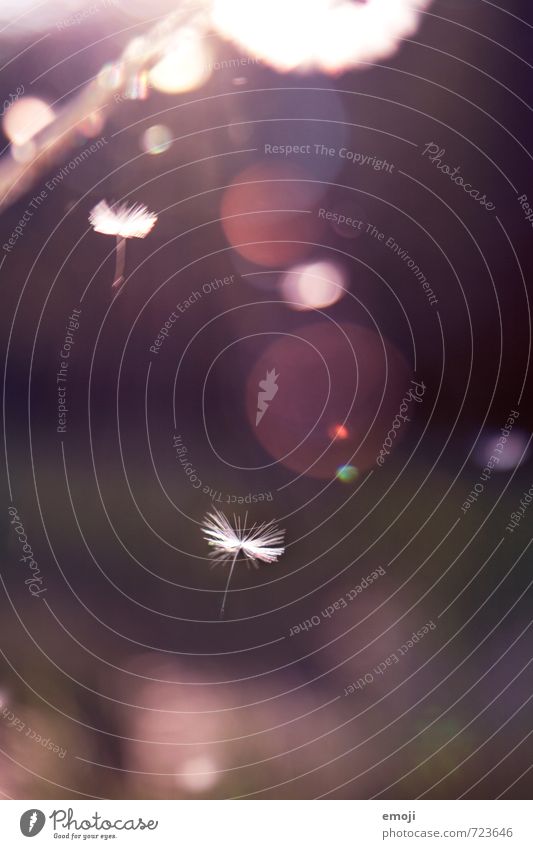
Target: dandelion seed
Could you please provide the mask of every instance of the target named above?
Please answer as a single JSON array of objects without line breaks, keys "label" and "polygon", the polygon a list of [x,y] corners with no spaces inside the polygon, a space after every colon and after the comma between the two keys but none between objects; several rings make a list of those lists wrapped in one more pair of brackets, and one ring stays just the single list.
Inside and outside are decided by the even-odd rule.
[{"label": "dandelion seed", "polygon": [[276,562],[285,550],[283,544],[285,531],[278,528],[274,521],[253,525],[250,529],[246,528],[247,514],[242,525],[240,517],[234,517],[233,527],[227,517],[220,511],[214,508],[214,512],[207,513],[202,527],[206,541],[213,549],[211,555],[215,565],[232,561],[225,589],[220,612],[220,618],[224,615],[225,602],[235,565],[239,554],[243,555],[245,560],[258,569],[258,561],[269,563]]},{"label": "dandelion seed", "polygon": [[109,206],[106,200],[101,200],[90,212],[89,221],[94,230],[99,233],[116,236],[116,262],[114,280],[111,288],[116,289],[121,285],[124,278],[125,254],[126,240],[130,238],[143,238],[150,232],[157,221],[157,215],[148,211],[145,205],[139,204],[131,206],[124,204]]}]

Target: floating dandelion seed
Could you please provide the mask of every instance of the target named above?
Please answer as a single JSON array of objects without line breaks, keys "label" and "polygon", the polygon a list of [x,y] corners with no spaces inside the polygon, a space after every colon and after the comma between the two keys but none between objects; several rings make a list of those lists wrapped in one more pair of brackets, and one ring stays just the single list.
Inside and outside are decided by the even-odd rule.
[{"label": "floating dandelion seed", "polygon": [[223,616],[227,594],[237,558],[240,553],[253,565],[258,568],[257,561],[268,563],[273,563],[284,553],[285,549],[283,545],[285,531],[278,528],[274,521],[253,525],[250,529],[246,529],[247,513],[242,526],[240,517],[235,517],[233,526],[224,514],[216,509],[206,515],[202,528],[204,532],[204,537],[213,550],[210,555],[214,558],[214,565],[231,561],[231,565],[225,589],[219,617]]},{"label": "floating dandelion seed", "polygon": [[148,211],[145,205],[139,204],[131,206],[124,204],[109,206],[106,200],[101,200],[90,212],[89,221],[95,231],[107,235],[115,235],[117,240],[116,249],[116,262],[114,280],[111,288],[118,289],[124,278],[125,255],[126,239],[131,238],[143,238],[150,232],[157,221],[157,215]]}]

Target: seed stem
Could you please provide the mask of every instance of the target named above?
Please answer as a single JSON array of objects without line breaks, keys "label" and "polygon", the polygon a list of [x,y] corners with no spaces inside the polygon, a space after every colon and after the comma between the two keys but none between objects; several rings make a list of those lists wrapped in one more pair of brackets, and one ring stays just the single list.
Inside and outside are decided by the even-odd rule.
[{"label": "seed stem", "polygon": [[226,600],[227,595],[233,572],[237,557],[241,549],[237,547],[230,569],[225,589],[221,607],[220,614],[219,618],[223,618]]},{"label": "seed stem", "polygon": [[117,236],[116,253],[116,261],[114,279],[112,286],[113,289],[118,288],[122,282],[124,278],[125,257],[126,239],[120,236]]}]

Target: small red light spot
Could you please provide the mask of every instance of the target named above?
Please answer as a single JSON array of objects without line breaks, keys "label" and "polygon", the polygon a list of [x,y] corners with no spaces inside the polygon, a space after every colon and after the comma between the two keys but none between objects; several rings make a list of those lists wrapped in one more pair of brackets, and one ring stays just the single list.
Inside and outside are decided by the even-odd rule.
[{"label": "small red light spot", "polygon": [[348,429],[343,425],[333,425],[328,432],[329,437],[333,440],[338,439],[347,439],[349,435]]}]

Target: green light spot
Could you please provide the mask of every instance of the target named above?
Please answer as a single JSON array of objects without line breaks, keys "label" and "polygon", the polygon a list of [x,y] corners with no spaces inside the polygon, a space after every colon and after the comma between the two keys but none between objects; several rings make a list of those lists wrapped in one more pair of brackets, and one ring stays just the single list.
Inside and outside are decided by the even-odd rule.
[{"label": "green light spot", "polygon": [[351,465],[343,465],[338,468],[336,474],[337,479],[344,483],[350,483],[357,478],[359,473],[357,468]]}]

